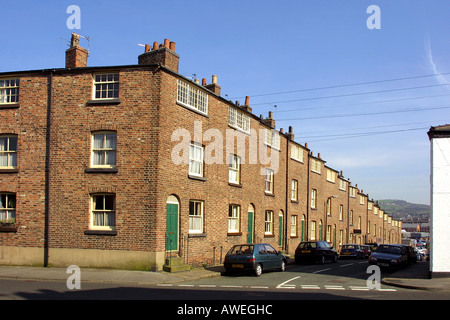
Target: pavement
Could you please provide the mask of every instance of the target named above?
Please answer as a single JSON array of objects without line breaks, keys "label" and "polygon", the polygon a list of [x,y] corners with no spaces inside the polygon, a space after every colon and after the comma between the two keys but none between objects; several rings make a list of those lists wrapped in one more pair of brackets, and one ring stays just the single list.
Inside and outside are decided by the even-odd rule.
[{"label": "pavement", "polygon": [[[162,271],[139,271],[107,269],[98,269],[80,268],[80,274],[81,282],[119,284],[132,286],[147,285],[159,285],[179,283],[201,279],[220,276],[224,270],[222,265],[213,267],[201,268],[195,268],[188,271],[175,272],[171,273]],[[450,292],[450,278],[429,278],[429,262],[422,261],[390,274],[389,277],[382,278],[382,283],[386,285],[420,290],[437,291],[445,291]],[[35,281],[62,281],[66,282],[73,273],[64,268],[47,267],[11,266],[0,266],[0,279],[9,279]]]}]

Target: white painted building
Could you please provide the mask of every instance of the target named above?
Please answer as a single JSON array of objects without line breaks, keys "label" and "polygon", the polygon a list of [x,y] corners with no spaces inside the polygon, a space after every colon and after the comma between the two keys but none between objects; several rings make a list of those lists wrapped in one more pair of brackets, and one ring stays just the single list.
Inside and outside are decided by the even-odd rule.
[{"label": "white painted building", "polygon": [[431,231],[431,240],[430,271],[432,277],[450,277],[450,181],[450,124],[439,126],[431,127],[428,133],[431,145]]}]

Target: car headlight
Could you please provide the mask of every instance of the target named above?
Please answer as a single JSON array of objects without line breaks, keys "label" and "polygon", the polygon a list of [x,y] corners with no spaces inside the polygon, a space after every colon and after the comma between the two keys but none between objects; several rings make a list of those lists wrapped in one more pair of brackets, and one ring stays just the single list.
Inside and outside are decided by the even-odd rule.
[{"label": "car headlight", "polygon": [[377,258],[371,256],[369,259],[371,261],[372,261],[376,262],[377,260]]}]

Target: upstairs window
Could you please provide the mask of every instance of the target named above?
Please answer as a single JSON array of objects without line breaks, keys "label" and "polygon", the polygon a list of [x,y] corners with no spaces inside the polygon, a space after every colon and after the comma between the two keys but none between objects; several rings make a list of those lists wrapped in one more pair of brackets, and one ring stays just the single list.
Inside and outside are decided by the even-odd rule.
[{"label": "upstairs window", "polygon": [[13,169],[17,168],[17,136],[0,136],[0,169]]},{"label": "upstairs window", "polygon": [[291,144],[291,158],[298,161],[303,162],[303,152],[302,148],[297,145],[293,144]]},{"label": "upstairs window", "polygon": [[265,192],[271,194],[273,194],[273,185],[274,171],[270,169],[266,169],[265,172]]},{"label": "upstairs window", "polygon": [[204,147],[195,143],[191,143],[190,145],[189,160],[189,175],[200,177],[203,177],[204,175],[203,165],[204,161]]},{"label": "upstairs window", "polygon": [[197,111],[203,114],[208,115],[208,96],[205,92],[186,82],[185,81],[177,80],[177,102],[184,106]]},{"label": "upstairs window", "polygon": [[275,130],[266,128],[265,131],[265,144],[275,149],[280,150],[280,137],[279,133]]},{"label": "upstairs window", "polygon": [[106,74],[94,74],[94,99],[114,99],[119,97],[119,73],[110,73]]},{"label": "upstairs window", "polygon": [[0,104],[11,104],[18,103],[19,101],[19,79],[1,79],[0,82]]},{"label": "upstairs window", "polygon": [[116,166],[116,160],[117,136],[116,132],[104,131],[106,132],[95,132],[92,136],[92,167],[100,167],[111,168]]},{"label": "upstairs window", "polygon": [[250,131],[250,117],[242,112],[232,107],[229,107],[229,113],[228,124],[233,127],[241,130],[247,133],[251,132]]},{"label": "upstairs window", "polygon": [[229,183],[238,184],[240,184],[240,157],[236,155],[230,155],[229,160],[230,161],[229,166]]}]

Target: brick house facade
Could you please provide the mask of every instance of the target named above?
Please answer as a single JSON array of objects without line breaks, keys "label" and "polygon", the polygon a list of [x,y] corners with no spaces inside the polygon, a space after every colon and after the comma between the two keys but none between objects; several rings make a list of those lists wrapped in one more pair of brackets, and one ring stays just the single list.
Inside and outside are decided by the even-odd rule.
[{"label": "brick house facade", "polygon": [[295,142],[292,126],[287,132],[275,129],[275,119],[253,115],[248,100],[241,106],[220,97],[220,87],[215,76],[210,84],[192,81],[178,74],[179,57],[175,50],[175,43],[165,40],[163,45],[146,46],[136,65],[97,67],[88,67],[86,50],[79,46],[77,34],[73,34],[71,48],[66,51],[66,68],[0,73],[0,255],[0,264],[16,264],[66,266],[71,265],[161,270],[168,255],[179,256],[188,264],[196,265],[220,263],[228,249],[234,244],[246,242],[266,242],[291,254],[302,240],[324,239],[336,246],[353,242],[401,242],[401,224],[384,214],[374,214],[375,203],[338,171],[328,167],[320,155],[314,156],[307,146]]}]

